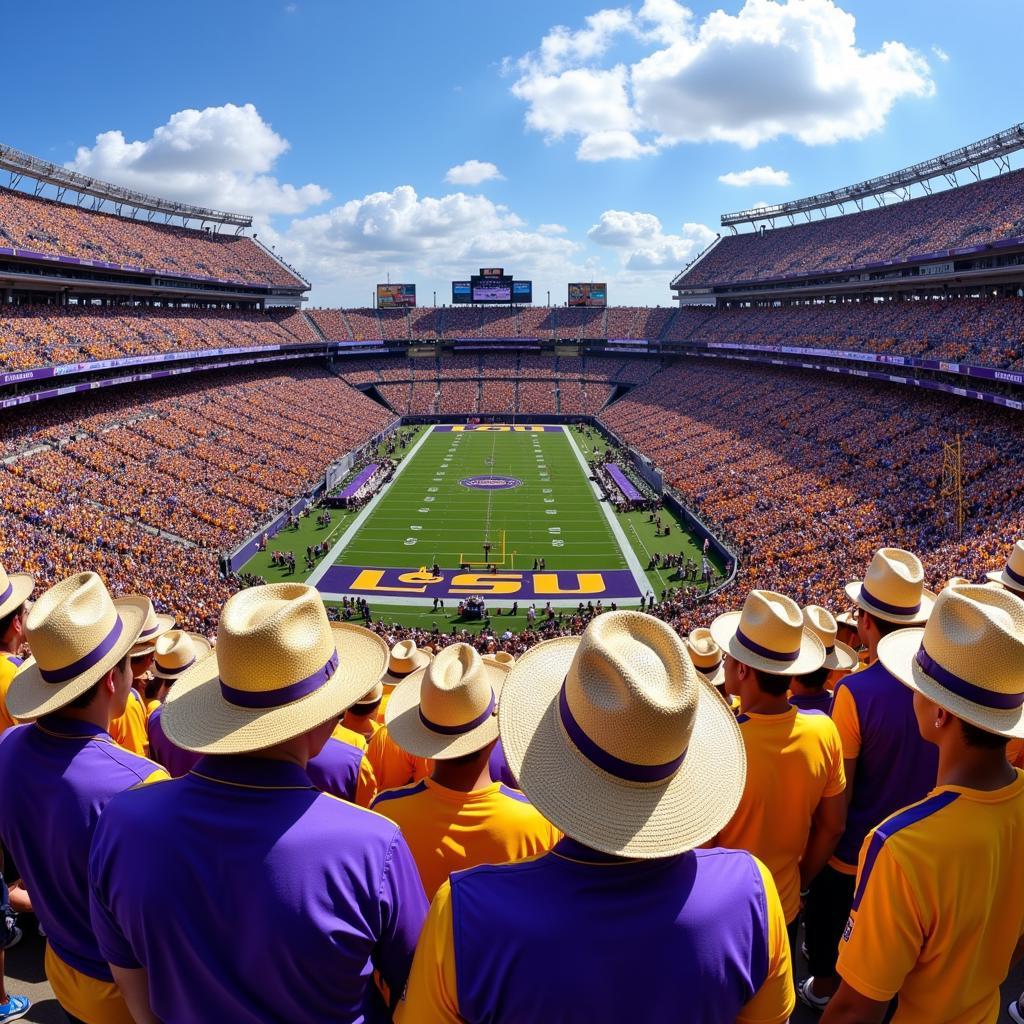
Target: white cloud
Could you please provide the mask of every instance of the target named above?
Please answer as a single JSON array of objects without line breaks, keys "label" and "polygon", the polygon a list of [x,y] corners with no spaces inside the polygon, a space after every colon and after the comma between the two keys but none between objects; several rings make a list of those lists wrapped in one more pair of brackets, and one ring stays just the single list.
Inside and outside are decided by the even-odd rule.
[{"label": "white cloud", "polygon": [[537,229],[539,233],[549,235],[562,234],[566,234],[568,229],[563,225],[556,223],[543,223],[538,225]]},{"label": "white cloud", "polygon": [[950,55],[944,49],[937,45],[933,45],[930,50],[938,60],[943,63],[947,63],[950,59]]},{"label": "white cloud", "polygon": [[490,180],[504,180],[496,165],[490,162],[484,162],[472,159],[448,169],[444,180],[448,183],[458,185],[473,186],[478,185]]},{"label": "white cloud", "polygon": [[230,104],[201,110],[187,109],[175,113],[146,140],[127,141],[120,129],[100,133],[92,147],[78,147],[74,160],[65,165],[70,169],[134,189],[185,202],[253,215],[260,220],[278,214],[297,214],[330,198],[330,192],[316,184],[294,185],[281,182],[270,173],[279,157],[288,150],[290,144],[266,123],[252,104],[239,105]]},{"label": "white cloud", "polygon": [[719,176],[718,181],[724,184],[735,187],[764,186],[787,186],[791,184],[789,173],[784,170],[777,170],[769,166],[759,166],[743,171],[726,173]]},{"label": "white cloud", "polygon": [[[526,125],[552,142],[571,134],[582,137],[576,154],[580,160],[631,159],[683,141],[729,141],[748,148],[786,134],[811,145],[860,138],[883,127],[895,102],[908,97],[928,98],[935,93],[929,65],[922,55],[895,40],[867,53],[857,46],[855,18],[831,0],[747,0],[736,15],[714,10],[699,24],[690,10],[674,0],[645,0],[637,13],[628,8],[605,9],[587,18],[583,29],[553,28],[535,50],[505,66],[517,74],[511,92],[527,104]],[[632,63],[609,61],[617,44],[626,41],[647,51]]]},{"label": "white cloud", "polygon": [[665,234],[659,217],[651,213],[608,210],[602,213],[598,222],[588,230],[588,237],[597,244],[619,249],[623,269],[630,271],[655,271],[678,270],[707,246],[715,238],[715,233],[703,224],[684,223],[680,234]]}]

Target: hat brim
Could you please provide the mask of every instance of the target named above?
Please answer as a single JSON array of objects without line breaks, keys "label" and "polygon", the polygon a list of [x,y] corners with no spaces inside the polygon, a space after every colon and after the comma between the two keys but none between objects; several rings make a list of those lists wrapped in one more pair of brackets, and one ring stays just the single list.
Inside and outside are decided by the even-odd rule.
[{"label": "hat brim", "polygon": [[112,601],[123,623],[123,631],[118,641],[108,654],[93,666],[77,676],[62,683],[56,684],[45,681],[35,657],[27,659],[11,682],[7,697],[8,712],[18,720],[32,720],[58,711],[83,694],[120,663],[132,648],[146,621],[149,611],[149,602],[146,598],[126,597]]},{"label": "hat brim", "polygon": [[834,643],[834,650],[830,653],[826,652],[824,667],[834,671],[852,671],[859,663],[859,655],[849,646],[837,640]]},{"label": "hat brim", "polygon": [[[385,672],[381,675],[380,680],[384,686],[394,688],[428,665],[432,659],[432,654],[418,647],[412,659],[416,666],[408,673],[396,675],[386,668]],[[390,663],[390,654],[388,665]]]},{"label": "hat brim", "polygon": [[330,623],[339,654],[339,667],[330,679],[313,692],[297,700],[276,708],[248,709],[230,704],[222,697],[216,651],[181,675],[170,690],[161,714],[161,725],[168,739],[184,749],[198,753],[231,754],[253,752],[287,741],[340,715],[370,689],[387,662],[388,646],[375,634],[361,627],[346,623]]},{"label": "hat brim", "polygon": [[1014,581],[1004,570],[1000,571],[987,572],[985,575],[988,580],[1001,584],[1005,588],[1018,595],[1024,595],[1024,586]]},{"label": "hat brim", "polygon": [[714,686],[698,674],[699,696],[690,741],[682,767],[663,784],[644,786],[621,781],[589,762],[568,741],[558,711],[558,695],[580,642],[579,636],[548,640],[525,652],[510,673],[499,704],[499,725],[503,748],[511,772],[530,801],[558,830],[589,847],[612,855],[648,859],[674,855],[696,847],[714,837],[730,820],[742,796],[746,775],[746,753],[735,717]]},{"label": "hat brim", "polygon": [[8,581],[12,588],[12,593],[0,606],[0,618],[5,617],[26,602],[31,595],[35,587],[35,578],[28,574],[19,573],[8,575]]},{"label": "hat brim", "polygon": [[808,674],[823,666],[825,657],[824,645],[808,628],[802,627],[799,655],[795,660],[782,661],[761,656],[749,650],[737,640],[736,635],[742,612],[738,611],[721,614],[713,621],[709,628],[714,640],[722,650],[741,663],[769,674],[784,676]]},{"label": "hat brim", "polygon": [[[187,633],[192,642],[198,649],[195,659],[196,664],[207,657],[213,649],[209,639],[199,634]],[[182,677],[185,673],[166,673],[162,671],[158,663],[154,661],[151,671],[154,678],[170,682],[175,682]],[[133,647],[133,657],[135,650]]]},{"label": "hat brim", "polygon": [[[492,714],[485,722],[468,732],[457,735],[442,735],[428,728],[419,715],[421,686],[426,673],[424,668],[406,678],[403,683],[392,692],[385,713],[385,722],[391,739],[405,751],[417,757],[438,760],[446,760],[474,753],[497,739],[499,735],[497,714]],[[496,706],[500,706],[504,685],[512,668],[487,657],[482,657],[482,662],[496,699]]]},{"label": "hat brim", "polygon": [[725,680],[724,656],[714,671],[710,672],[694,663],[695,667],[699,674],[714,686],[724,686]]},{"label": "hat brim", "polygon": [[927,621],[936,600],[936,595],[927,589],[922,590],[920,611],[911,615],[900,615],[884,612],[876,608],[861,596],[862,580],[845,584],[844,589],[848,597],[861,609],[868,612],[872,617],[886,621],[911,626],[921,624]]},{"label": "hat brim", "polygon": [[924,628],[909,628],[893,632],[879,641],[877,654],[884,667],[903,684],[944,708],[957,717],[984,730],[1009,738],[1024,738],[1024,707],[1005,711],[984,707],[955,694],[928,676],[917,663],[916,656],[921,646],[924,633]]},{"label": "hat brim", "polygon": [[174,628],[176,621],[174,615],[160,614],[155,615],[158,625],[155,631],[144,638],[140,637],[140,641],[132,650],[132,657],[140,657],[155,652],[156,640]]}]

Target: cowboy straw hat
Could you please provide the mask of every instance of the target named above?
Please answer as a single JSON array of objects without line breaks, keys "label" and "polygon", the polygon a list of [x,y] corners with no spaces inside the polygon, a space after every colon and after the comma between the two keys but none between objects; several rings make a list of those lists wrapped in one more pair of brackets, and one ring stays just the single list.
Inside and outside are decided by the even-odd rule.
[{"label": "cowboy straw hat", "polygon": [[2,565],[0,565],[0,619],[4,618],[25,603],[32,594],[35,584],[34,578],[30,574],[16,573],[9,576]]},{"label": "cowboy straw hat", "polygon": [[393,688],[413,673],[425,667],[430,662],[432,654],[418,648],[416,642],[410,639],[397,642],[390,651],[385,672],[381,675],[381,681],[386,687]]},{"label": "cowboy straw hat", "polygon": [[838,626],[837,621],[826,608],[816,605],[810,605],[803,608],[802,614],[805,627],[811,630],[822,641],[825,651],[824,667],[836,671],[852,671],[859,663],[859,656],[851,647],[837,640]]},{"label": "cowboy straw hat", "polygon": [[492,656],[493,660],[510,667],[514,666],[516,659],[512,654],[504,651],[498,651]]},{"label": "cowboy straw hat", "polygon": [[1024,541],[1018,540],[1011,551],[1006,564],[1001,571],[986,573],[986,577],[991,581],[999,583],[1019,596],[1024,594]]},{"label": "cowboy straw hat", "polygon": [[823,666],[825,658],[824,646],[816,634],[804,627],[802,611],[792,599],[776,592],[755,589],[749,592],[741,612],[731,612],[720,615],[711,623],[710,631],[714,640],[723,650],[741,663],[772,675],[804,675]]},{"label": "cowboy straw hat", "polygon": [[384,716],[390,737],[400,747],[414,756],[438,760],[451,759],[479,751],[498,738],[498,722],[495,712],[504,683],[511,668],[489,657],[481,657],[471,645],[457,642],[441,650],[426,667],[410,677],[392,693]]},{"label": "cowboy straw hat", "polygon": [[[175,627],[175,615],[159,614],[152,609],[135,646],[132,650],[132,657],[142,657],[155,651],[155,641]],[[125,596],[142,597],[145,595],[131,594]]]},{"label": "cowboy straw hat", "polygon": [[857,626],[857,619],[855,611],[845,610],[833,616],[838,624],[851,629],[856,630]]},{"label": "cowboy straw hat", "polygon": [[360,626],[329,622],[322,599],[316,589],[299,583],[280,583],[247,588],[230,597],[220,613],[215,651],[185,672],[171,689],[161,714],[161,725],[168,739],[184,749],[200,753],[242,753],[258,751],[293,738],[336,717],[369,690],[386,666],[387,646],[377,635]]},{"label": "cowboy straw hat", "polygon": [[926,626],[895,631],[879,641],[878,656],[885,668],[901,682],[959,718],[992,733],[1011,738],[1024,738],[1024,601],[1008,591],[975,585],[947,588],[938,597]]},{"label": "cowboy straw hat", "polygon": [[194,664],[206,657],[212,652],[212,646],[207,638],[199,634],[173,629],[159,636],[154,642],[154,662],[151,670],[154,677],[169,682],[175,681]]},{"label": "cowboy straw hat", "polygon": [[22,666],[12,681],[7,696],[8,711],[17,719],[33,719],[58,711],[86,692],[124,659],[136,641],[151,610],[151,601],[138,595],[112,599],[101,577],[93,572],[83,572],[60,581],[40,596],[26,617],[25,628],[32,655]]},{"label": "cowboy straw hat", "polygon": [[746,756],[736,719],[713,685],[696,671],[681,639],[668,624],[640,612],[615,611],[594,618],[581,636],[546,640],[522,655],[508,677],[499,706],[499,726],[507,764],[526,796],[548,820],[569,837],[603,853],[642,859],[665,857],[697,847],[717,834],[731,818],[742,796],[746,775]]},{"label": "cowboy straw hat", "polygon": [[359,698],[356,702],[352,704],[348,710],[352,710],[357,714],[367,713],[375,709],[380,703],[384,696],[384,689],[379,677],[373,684],[370,690]]},{"label": "cowboy straw hat", "polygon": [[864,580],[848,583],[844,588],[848,596],[856,605],[876,618],[889,622],[911,625],[921,624],[927,619],[935,600],[935,595],[924,587],[924,572],[920,560],[911,552],[896,548],[880,548],[873,557]]},{"label": "cowboy straw hat", "polygon": [[723,686],[725,681],[724,654],[711,635],[710,630],[705,627],[698,627],[690,632],[685,641],[687,651],[696,669],[716,687]]}]

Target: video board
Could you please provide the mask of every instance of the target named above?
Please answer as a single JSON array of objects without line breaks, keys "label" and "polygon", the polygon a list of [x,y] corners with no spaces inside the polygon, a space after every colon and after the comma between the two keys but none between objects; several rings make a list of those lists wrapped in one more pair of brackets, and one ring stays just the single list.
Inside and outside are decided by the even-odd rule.
[{"label": "video board", "polygon": [[475,304],[509,304],[512,300],[512,287],[513,281],[511,275],[472,275],[470,280],[472,293],[471,301]]},{"label": "video board", "polygon": [[452,304],[467,304],[472,302],[472,286],[469,280],[463,281],[452,281]]},{"label": "video board", "polygon": [[532,303],[532,281],[513,281],[512,290],[512,302],[517,304],[524,303]]},{"label": "video board", "polygon": [[416,307],[416,284],[377,284],[376,288],[377,308]]},{"label": "video board", "polygon": [[579,306],[602,307],[607,306],[607,283],[569,283],[568,288],[568,306]]}]

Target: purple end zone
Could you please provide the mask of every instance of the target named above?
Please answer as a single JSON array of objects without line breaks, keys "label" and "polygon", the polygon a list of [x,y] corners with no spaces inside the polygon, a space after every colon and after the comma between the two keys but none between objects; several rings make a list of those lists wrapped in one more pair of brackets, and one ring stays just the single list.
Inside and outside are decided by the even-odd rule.
[{"label": "purple end zone", "polygon": [[435,425],[432,429],[436,432],[505,432],[527,433],[544,432],[560,432],[564,429],[560,425],[542,424],[531,425],[527,424],[479,424],[475,425],[461,424],[446,424],[442,425]]},{"label": "purple end zone", "polygon": [[373,597],[408,598],[411,604],[438,598],[457,601],[468,596],[481,596],[492,601],[545,602],[549,600],[615,600],[638,599],[642,596],[630,571],[621,569],[597,571],[553,570],[544,572],[500,570],[496,573],[475,570],[442,569],[436,577],[427,570],[336,565],[329,568],[317,586],[320,593],[364,596],[371,601]]}]

